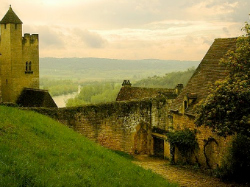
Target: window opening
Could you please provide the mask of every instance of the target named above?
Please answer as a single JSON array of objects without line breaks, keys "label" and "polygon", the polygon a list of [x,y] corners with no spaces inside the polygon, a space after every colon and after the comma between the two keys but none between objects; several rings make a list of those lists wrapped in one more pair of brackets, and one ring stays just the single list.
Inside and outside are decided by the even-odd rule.
[{"label": "window opening", "polygon": [[26,62],[26,71],[28,71],[28,62]]},{"label": "window opening", "polygon": [[31,60],[29,63],[29,71],[31,71]]},{"label": "window opening", "polygon": [[32,67],[31,68],[32,64],[30,60],[30,62],[26,61],[25,74],[33,74]]}]

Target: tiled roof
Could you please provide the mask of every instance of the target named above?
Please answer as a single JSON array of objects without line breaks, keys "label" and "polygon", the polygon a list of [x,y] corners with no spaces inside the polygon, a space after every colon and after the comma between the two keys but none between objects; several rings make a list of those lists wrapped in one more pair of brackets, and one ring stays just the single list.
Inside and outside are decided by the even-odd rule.
[{"label": "tiled roof", "polygon": [[183,104],[184,98],[190,95],[196,95],[195,101],[185,110],[185,114],[191,115],[195,115],[194,106],[200,101],[206,98],[209,94],[209,86],[214,83],[218,80],[224,79],[227,75],[227,71],[225,66],[219,64],[220,59],[224,57],[228,50],[235,50],[236,46],[236,42],[237,38],[227,38],[223,39],[216,39],[210,48],[198,67],[189,81],[186,86],[178,96],[171,106],[171,111],[181,111]]},{"label": "tiled roof", "polygon": [[170,99],[174,99],[177,96],[175,92],[175,89],[157,88],[147,88],[139,87],[123,86],[118,94],[116,101],[121,101],[138,99],[151,98],[158,96],[161,96],[159,95],[166,97]]},{"label": "tiled roof", "polygon": [[8,11],[0,22],[0,24],[6,24],[10,23],[17,24],[22,24],[22,22],[15,13],[12,9],[10,5],[10,7]]}]

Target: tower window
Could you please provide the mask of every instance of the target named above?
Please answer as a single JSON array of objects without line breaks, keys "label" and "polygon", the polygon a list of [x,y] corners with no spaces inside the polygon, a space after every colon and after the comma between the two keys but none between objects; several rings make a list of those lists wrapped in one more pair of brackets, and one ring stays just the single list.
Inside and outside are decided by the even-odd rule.
[{"label": "tower window", "polygon": [[4,28],[6,29],[6,25],[8,24],[4,24]]},{"label": "tower window", "polygon": [[29,71],[31,71],[31,60],[29,63]]},{"label": "tower window", "polygon": [[27,60],[25,70],[25,74],[33,74],[32,67],[31,68],[32,65],[31,60],[29,63]]}]

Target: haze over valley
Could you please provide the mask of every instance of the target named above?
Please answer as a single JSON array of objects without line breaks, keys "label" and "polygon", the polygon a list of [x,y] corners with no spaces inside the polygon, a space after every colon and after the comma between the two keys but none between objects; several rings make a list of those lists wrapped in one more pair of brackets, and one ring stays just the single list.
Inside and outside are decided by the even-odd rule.
[{"label": "haze over valley", "polygon": [[147,59],[143,60],[127,60],[115,59],[93,58],[40,58],[40,78],[65,79],[76,80],[84,82],[89,81],[95,81],[112,80],[121,81],[124,79],[132,79],[132,81],[140,80],[140,79],[156,75],[161,76],[171,72],[178,71],[183,71],[193,67],[195,68],[199,65],[199,61],[190,61],[168,60]]},{"label": "haze over valley", "polygon": [[[73,106],[92,103],[107,102],[114,101],[119,90],[120,90],[123,79],[130,80],[132,84],[138,86],[172,88],[179,83],[185,84],[192,74],[193,71],[188,72],[181,76],[182,72],[191,69],[195,69],[200,62],[196,61],[161,60],[154,59],[136,60],[102,59],[104,58],[40,58],[40,88],[48,90],[59,107],[65,107],[68,99],[70,99],[67,106]],[[175,74],[166,76],[166,75],[172,72],[176,72]]]}]

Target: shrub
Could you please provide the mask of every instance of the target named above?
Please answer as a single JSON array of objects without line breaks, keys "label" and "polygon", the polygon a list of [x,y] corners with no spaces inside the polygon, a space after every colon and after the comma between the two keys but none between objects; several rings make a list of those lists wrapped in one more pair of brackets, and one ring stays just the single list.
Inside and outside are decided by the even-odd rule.
[{"label": "shrub", "polygon": [[189,158],[194,151],[194,150],[198,148],[198,144],[195,135],[195,131],[192,131],[188,129],[186,129],[182,130],[173,132],[168,132],[167,135],[167,141],[170,142],[171,146],[176,146],[180,152],[183,157],[188,158]]},{"label": "shrub", "polygon": [[231,147],[229,149],[227,156],[226,156],[221,168],[219,168],[216,175],[224,180],[234,180],[238,182],[250,182],[249,174],[250,172],[250,138],[246,136],[239,134],[233,139]]}]

